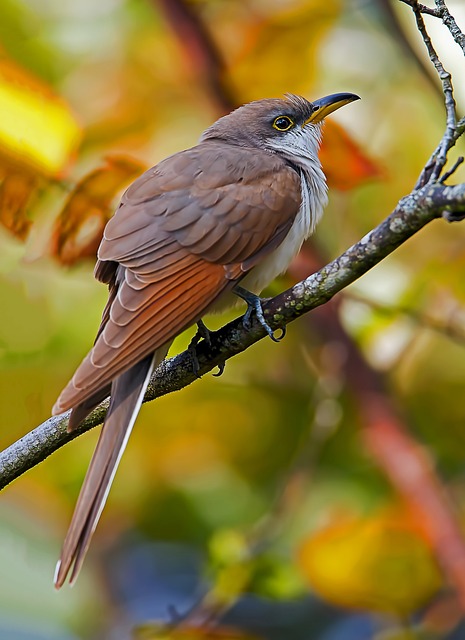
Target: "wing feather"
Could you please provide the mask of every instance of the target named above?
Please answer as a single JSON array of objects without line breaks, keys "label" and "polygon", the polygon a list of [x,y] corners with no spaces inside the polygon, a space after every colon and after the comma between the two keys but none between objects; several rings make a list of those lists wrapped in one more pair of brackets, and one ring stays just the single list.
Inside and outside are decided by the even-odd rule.
[{"label": "wing feather", "polygon": [[300,178],[295,170],[275,154],[209,141],[168,158],[136,180],[125,193],[115,215],[107,224],[99,251],[95,274],[98,279],[109,284],[110,294],[94,346],[62,393],[54,408],[54,414],[90,401],[116,377],[196,322],[223,293],[228,290],[263,257],[275,249],[288,233],[301,205]]}]

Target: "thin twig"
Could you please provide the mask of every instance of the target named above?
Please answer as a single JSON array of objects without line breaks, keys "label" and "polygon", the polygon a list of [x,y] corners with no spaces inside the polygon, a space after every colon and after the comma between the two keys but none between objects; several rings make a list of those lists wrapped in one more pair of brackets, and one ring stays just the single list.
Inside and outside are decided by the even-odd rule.
[{"label": "thin twig", "polygon": [[444,0],[434,0],[437,8],[438,17],[440,17],[445,25],[448,29],[457,44],[461,47],[464,54],[465,54],[465,36],[459,27],[454,17],[450,13],[449,9],[446,5]]},{"label": "thin twig", "polygon": [[460,165],[464,162],[464,158],[463,156],[459,156],[454,164],[451,169],[444,173],[441,177],[439,181],[440,183],[444,183],[456,172]]},{"label": "thin twig", "polygon": [[399,1],[413,8],[416,7],[421,13],[429,15],[437,18],[441,18],[440,12],[436,9],[431,8],[425,5],[419,3],[414,0],[401,0]]},{"label": "thin twig", "polygon": [[422,172],[416,186],[417,188],[422,186],[428,182],[434,182],[438,179],[447,161],[447,154],[451,147],[455,144],[456,126],[457,124],[454,95],[451,75],[445,68],[438,56],[427,30],[421,11],[417,2],[412,1],[411,6],[414,13],[418,29],[424,41],[430,59],[435,67],[442,84],[446,111],[446,130],[438,146]]}]

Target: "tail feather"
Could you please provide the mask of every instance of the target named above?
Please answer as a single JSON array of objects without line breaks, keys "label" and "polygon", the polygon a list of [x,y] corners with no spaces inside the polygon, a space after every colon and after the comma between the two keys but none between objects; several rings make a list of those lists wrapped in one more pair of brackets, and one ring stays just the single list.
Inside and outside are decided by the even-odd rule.
[{"label": "tail feather", "polygon": [[79,572],[93,534],[104,506],[117,468],[138,413],[153,369],[165,358],[169,345],[165,345],[145,358],[115,379],[112,384],[110,406],[90,465],[83,484],[55,572],[55,586],[60,589],[71,571],[70,583],[73,583]]}]

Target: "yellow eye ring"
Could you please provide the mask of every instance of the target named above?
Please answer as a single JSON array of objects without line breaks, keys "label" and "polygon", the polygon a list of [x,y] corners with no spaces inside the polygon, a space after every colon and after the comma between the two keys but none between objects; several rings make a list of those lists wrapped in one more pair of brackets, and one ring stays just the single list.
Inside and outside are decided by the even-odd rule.
[{"label": "yellow eye ring", "polygon": [[281,132],[285,132],[292,128],[295,124],[293,120],[288,116],[281,115],[276,118],[275,119],[272,126],[277,130]]}]

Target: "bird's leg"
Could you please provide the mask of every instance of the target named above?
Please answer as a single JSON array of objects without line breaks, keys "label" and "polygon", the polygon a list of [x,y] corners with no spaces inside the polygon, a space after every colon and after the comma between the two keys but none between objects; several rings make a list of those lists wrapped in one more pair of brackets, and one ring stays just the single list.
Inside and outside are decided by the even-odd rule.
[{"label": "bird's leg", "polygon": [[210,337],[210,333],[208,329],[200,318],[197,322],[197,331],[190,342],[187,349],[191,357],[194,374],[198,377],[200,377],[198,374],[200,367],[197,356],[196,348],[200,340],[204,339],[209,346],[211,343]]},{"label": "bird's leg", "polygon": [[189,347],[193,346],[195,349],[195,347],[201,339],[205,340],[209,346],[211,345],[210,330],[206,326],[201,318],[197,322],[197,331],[195,335],[192,339]]},{"label": "bird's leg", "polygon": [[246,329],[249,329],[251,325],[251,316],[254,312],[258,320],[269,336],[274,342],[278,342],[284,338],[286,331],[285,327],[281,327],[282,334],[278,338],[274,336],[274,332],[265,320],[262,307],[262,299],[255,294],[237,285],[233,288],[233,292],[245,301],[248,306],[247,310],[243,318],[243,324]]},{"label": "bird's leg", "polygon": [[[197,356],[196,349],[197,345],[201,339],[205,340],[210,347],[211,344],[210,331],[200,318],[197,322],[197,331],[188,346],[188,351],[192,360],[193,370],[196,377],[201,378],[198,374],[200,367]],[[225,362],[218,363],[218,373],[212,374],[216,377],[219,377],[223,373],[225,366]]]}]

